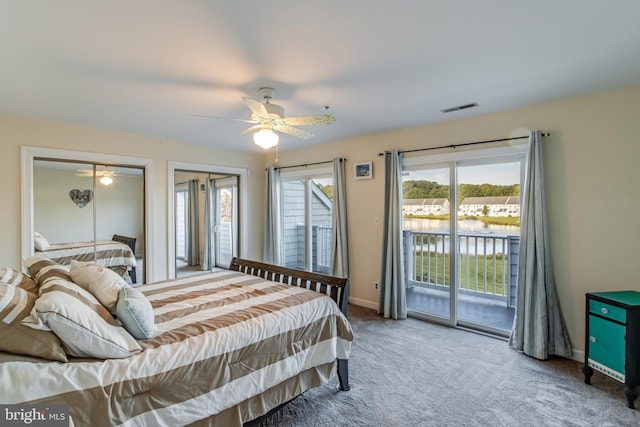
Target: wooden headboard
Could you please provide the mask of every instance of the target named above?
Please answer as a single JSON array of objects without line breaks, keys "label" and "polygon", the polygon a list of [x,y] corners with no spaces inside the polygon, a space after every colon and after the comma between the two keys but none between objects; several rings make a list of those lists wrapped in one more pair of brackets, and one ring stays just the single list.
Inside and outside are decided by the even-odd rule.
[{"label": "wooden headboard", "polygon": [[300,270],[243,259],[236,257],[232,259],[229,269],[260,277],[268,280],[285,284],[304,288],[323,293],[329,295],[338,305],[343,314],[347,315],[348,292],[349,282],[348,278],[343,278]]}]

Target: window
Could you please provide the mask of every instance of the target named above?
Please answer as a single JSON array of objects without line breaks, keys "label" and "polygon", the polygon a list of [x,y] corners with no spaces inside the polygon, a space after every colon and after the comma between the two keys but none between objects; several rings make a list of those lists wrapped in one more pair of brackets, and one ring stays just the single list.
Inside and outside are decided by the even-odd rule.
[{"label": "window", "polygon": [[316,169],[312,171],[281,173],[282,183],[281,187],[283,211],[282,210],[283,226],[284,266],[327,274],[330,272],[331,256],[332,198],[333,180],[331,170],[325,169],[320,170]]}]

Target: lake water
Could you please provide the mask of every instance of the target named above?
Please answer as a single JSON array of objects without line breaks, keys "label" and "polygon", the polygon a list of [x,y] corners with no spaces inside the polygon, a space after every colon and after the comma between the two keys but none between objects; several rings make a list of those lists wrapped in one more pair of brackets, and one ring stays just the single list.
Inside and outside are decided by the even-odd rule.
[{"label": "lake water", "polygon": [[[467,219],[458,221],[458,229],[459,233],[465,233],[484,234],[500,236],[515,235],[519,235],[521,227],[508,225],[487,225],[478,220],[469,220]],[[449,229],[449,220],[413,218],[403,218],[403,228],[407,230],[420,231],[438,231],[447,232]]]}]

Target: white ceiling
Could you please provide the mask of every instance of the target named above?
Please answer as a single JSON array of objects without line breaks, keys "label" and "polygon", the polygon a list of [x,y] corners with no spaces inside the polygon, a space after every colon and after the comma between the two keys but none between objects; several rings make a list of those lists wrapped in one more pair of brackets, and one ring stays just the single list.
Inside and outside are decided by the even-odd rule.
[{"label": "white ceiling", "polygon": [[[249,118],[242,96],[260,97],[259,86],[275,87],[274,102],[283,106],[288,116],[323,114],[327,104],[337,123],[303,128],[317,135],[307,142],[290,136],[281,136],[281,151],[363,135],[473,116],[605,90],[640,85],[640,0],[438,0],[329,0],[321,1],[287,0],[181,0],[121,0],[99,1],[73,0],[0,0],[0,114],[32,117],[141,134],[153,137],[242,150],[257,150],[248,135],[239,135],[246,123],[193,117],[196,113],[227,118]],[[480,107],[444,114],[441,109],[475,102]]]}]

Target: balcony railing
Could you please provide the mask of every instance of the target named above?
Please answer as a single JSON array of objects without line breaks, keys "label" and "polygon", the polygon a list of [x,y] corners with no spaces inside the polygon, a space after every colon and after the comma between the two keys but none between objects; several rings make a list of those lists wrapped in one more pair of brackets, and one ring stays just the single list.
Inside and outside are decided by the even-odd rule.
[{"label": "balcony railing", "polygon": [[[504,301],[509,306],[515,306],[517,269],[519,246],[519,236],[505,236],[470,233],[459,233],[457,240],[459,257],[458,262],[460,274],[458,288],[459,293],[472,295]],[[451,282],[450,259],[450,238],[447,232],[423,232],[404,230],[404,243],[407,285],[439,289],[448,288]]]},{"label": "balcony railing", "polygon": [[[330,274],[331,258],[331,227],[312,225],[312,239],[310,259],[311,265],[311,271],[326,274]],[[307,255],[305,241],[306,241],[305,226],[302,224],[295,224],[289,229],[285,231],[285,266],[293,268],[305,269]]]},{"label": "balcony railing", "polygon": [[331,262],[331,227],[313,226],[312,234],[313,242],[313,252],[312,256],[313,270],[314,271],[326,274],[330,274]]}]

